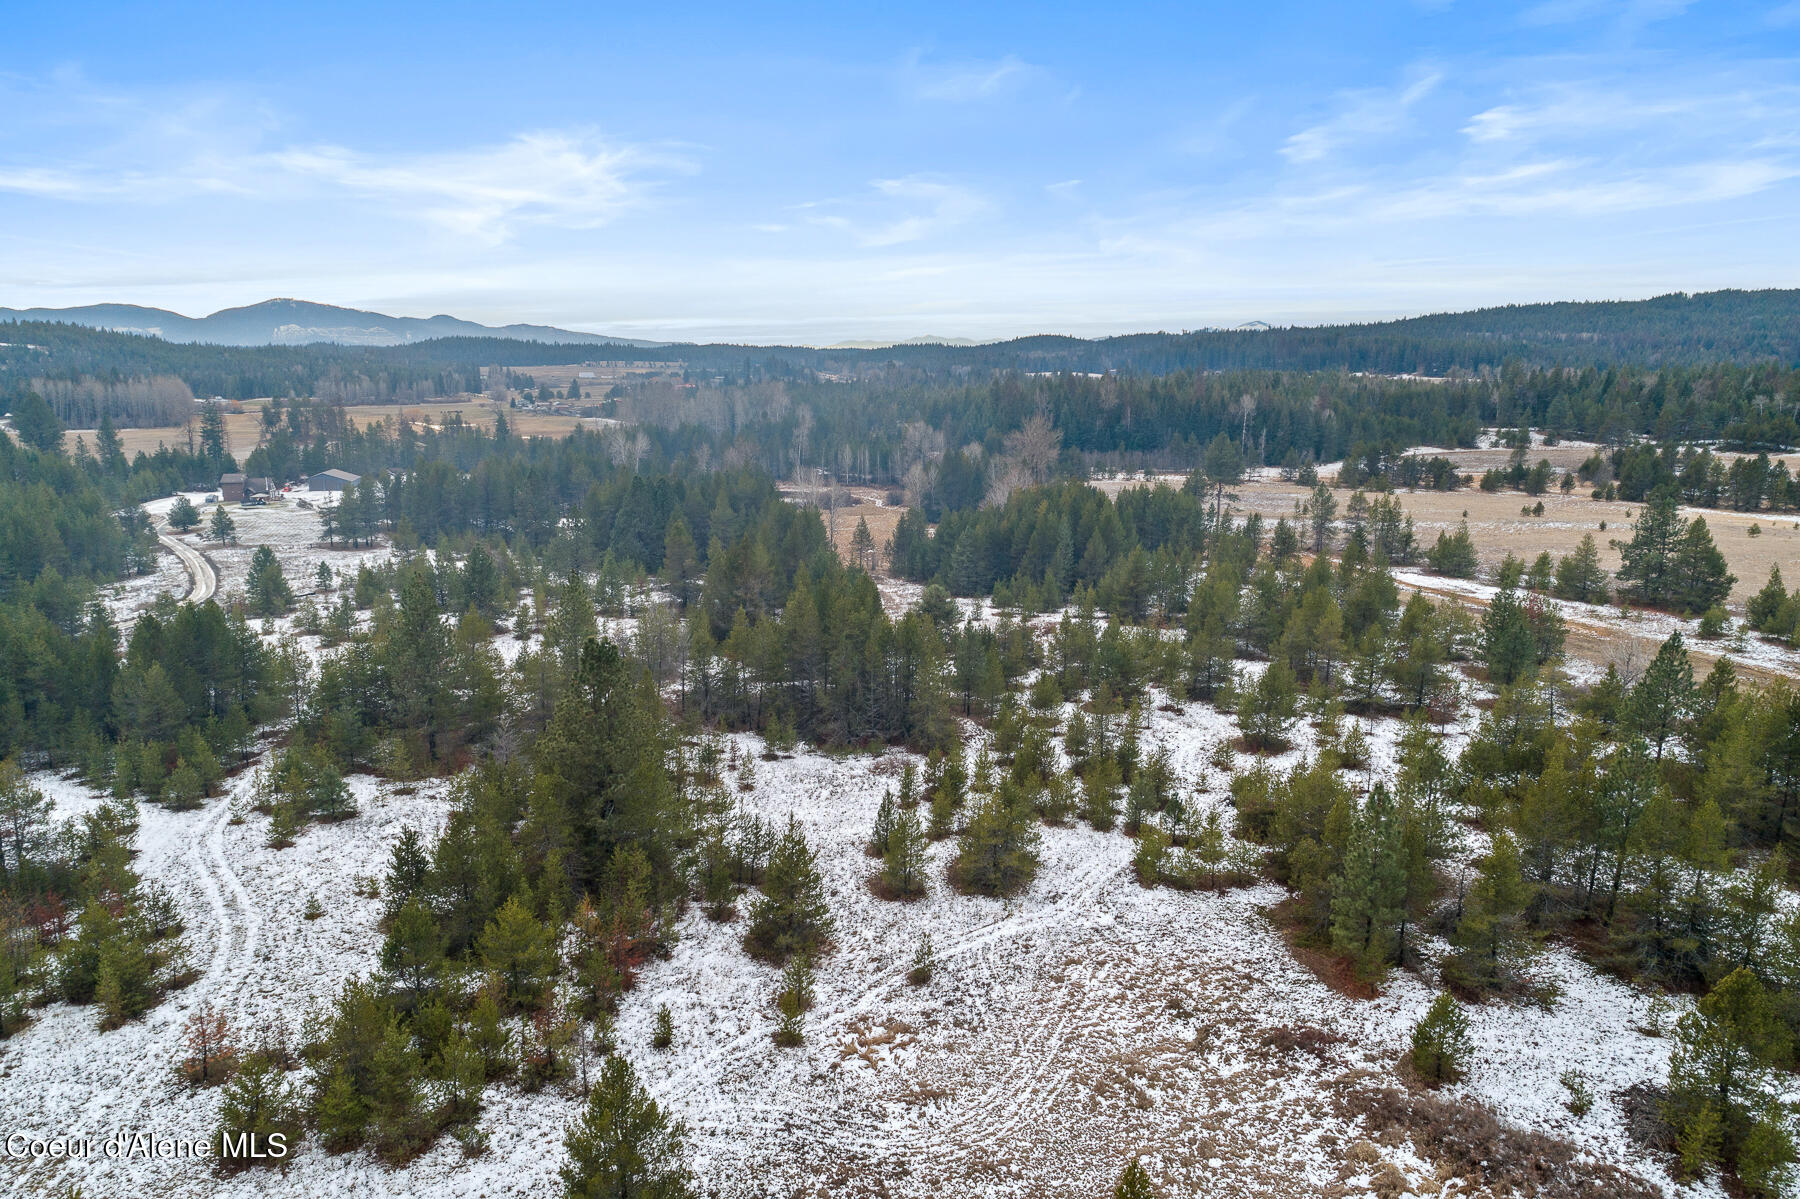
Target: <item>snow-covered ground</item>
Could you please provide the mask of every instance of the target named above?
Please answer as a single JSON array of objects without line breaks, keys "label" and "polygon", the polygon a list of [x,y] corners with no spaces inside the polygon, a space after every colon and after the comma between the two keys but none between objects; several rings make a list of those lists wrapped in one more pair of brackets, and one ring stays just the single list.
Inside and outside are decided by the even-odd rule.
[{"label": "snow-covered ground", "polygon": [[[1086,1196],[1102,1192],[1134,1153],[1169,1195],[1314,1195],[1380,1167],[1345,1159],[1363,1132],[1332,1104],[1352,1070],[1387,1079],[1432,991],[1414,975],[1398,974],[1376,1000],[1345,998],[1297,963],[1264,912],[1286,895],[1271,885],[1217,894],[1141,889],[1130,874],[1131,839],[1078,826],[1043,829],[1043,869],[1026,895],[1005,901],[955,895],[941,877],[954,843],[934,845],[931,894],[913,905],[880,901],[865,884],[875,864],[861,852],[882,793],[895,785],[904,756],[800,754],[756,765],[758,785],[741,804],[775,823],[796,815],[819,856],[837,929],[833,952],[822,962],[804,1048],[781,1051],[772,1042],[777,972],[742,953],[742,921],[718,925],[691,911],[671,960],[652,964],[621,1007],[617,1040],[657,1098],[690,1127],[696,1170],[718,1196],[881,1194],[893,1196]],[[357,877],[379,874],[403,826],[435,835],[447,810],[441,784],[409,795],[364,776],[349,780],[362,810],[351,821],[309,828],[291,850],[266,848],[264,816],[229,823],[250,776],[200,812],[144,810],[137,869],[174,889],[202,978],[137,1024],[98,1034],[89,1010],[53,1005],[0,1050],[0,1104],[25,1132],[103,1132],[148,1123],[169,1136],[204,1136],[214,1123],[218,1091],[190,1091],[173,1077],[183,1019],[204,1000],[247,1022],[279,1011],[294,1027],[348,977],[375,967],[379,902],[354,895]],[[1562,994],[1554,1010],[1493,1005],[1470,1010],[1477,1061],[1453,1094],[1480,1100],[1509,1123],[1569,1138],[1591,1157],[1672,1185],[1627,1139],[1613,1093],[1666,1075],[1668,1042],[1638,1033],[1647,1000],[1554,949],[1536,967]],[[219,1180],[183,1161],[67,1162],[18,1174],[12,1193],[32,1194],[79,1180],[91,1195],[539,1195],[554,1188],[563,1131],[578,1106],[573,1094],[491,1088],[481,1124],[492,1136],[487,1156],[468,1160],[448,1138],[402,1172],[307,1144],[284,1175]],[[1186,796],[1207,773],[1207,803],[1221,803],[1225,779],[1207,763],[1214,745],[1236,734],[1228,718],[1203,703],[1146,712],[1145,749],[1167,747]],[[1303,1026],[1345,1037],[1313,1054],[1265,1047],[1270,1030]],[[1559,1076],[1572,1066],[1587,1075],[1600,1100],[1585,1118],[1569,1114]],[[1380,1154],[1422,1185],[1434,1173],[1428,1147],[1393,1146]],[[903,979],[921,933],[932,935],[939,974],[921,989]],[[64,816],[99,801],[80,785],[40,776]],[[1378,776],[1390,771],[1398,722],[1367,722]],[[675,1047],[650,1049],[653,1012],[666,1003],[675,1016]],[[1312,731],[1303,725],[1282,768],[1311,752]],[[1449,752],[1459,749],[1473,716],[1446,730]],[[316,894],[328,915],[309,922],[300,913]],[[760,739],[738,735],[739,755],[760,754]]]},{"label": "snow-covered ground", "polygon": [[[1660,644],[1676,632],[1681,632],[1688,649],[1721,656],[1768,672],[1800,678],[1800,649],[1780,645],[1750,632],[1737,616],[1728,621],[1728,635],[1711,641],[1698,636],[1699,621],[1647,609],[1621,609],[1615,605],[1586,604],[1546,597],[1538,597],[1570,624],[1623,635],[1633,641]],[[1402,587],[1455,596],[1486,604],[1501,590],[1497,586],[1473,580],[1443,577],[1416,570],[1397,569],[1391,573]],[[1642,646],[1621,641],[1620,654],[1641,668],[1655,651],[1645,653]]]}]

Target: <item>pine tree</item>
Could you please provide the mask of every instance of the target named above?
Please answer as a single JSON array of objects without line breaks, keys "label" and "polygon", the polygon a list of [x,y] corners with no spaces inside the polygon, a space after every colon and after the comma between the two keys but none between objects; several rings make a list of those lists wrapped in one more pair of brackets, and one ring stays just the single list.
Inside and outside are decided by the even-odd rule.
[{"label": "pine tree", "polygon": [[1333,880],[1330,931],[1334,948],[1351,956],[1361,977],[1377,978],[1397,956],[1396,931],[1401,921],[1408,891],[1398,811],[1385,786],[1377,784],[1361,811],[1354,819],[1341,873]]},{"label": "pine tree", "polygon": [[1523,606],[1514,591],[1506,589],[1497,593],[1489,603],[1482,619],[1482,654],[1488,668],[1490,680],[1497,686],[1511,686],[1530,676],[1538,666],[1536,643]]},{"label": "pine tree", "polygon": [[652,1047],[661,1050],[672,1048],[674,1037],[674,1024],[671,1010],[665,1004],[658,1007],[653,1026]]},{"label": "pine tree", "polygon": [[1626,706],[1626,717],[1633,730],[1645,738],[1652,748],[1655,760],[1661,763],[1667,742],[1679,735],[1696,702],[1696,690],[1691,660],[1680,632],[1676,631],[1663,644],[1642,678],[1632,690]]},{"label": "pine tree", "polygon": [[1458,950],[1447,967],[1461,984],[1473,988],[1499,988],[1512,979],[1517,960],[1529,944],[1522,920],[1530,894],[1522,874],[1516,842],[1503,832],[1495,834],[1477,880],[1472,886],[1452,939]]},{"label": "pine tree", "polygon": [[1461,1077],[1472,1050],[1467,1019],[1451,995],[1439,993],[1411,1035],[1412,1070],[1429,1085],[1453,1082]]},{"label": "pine tree", "polygon": [[1432,570],[1438,574],[1459,578],[1473,578],[1479,563],[1475,546],[1465,521],[1454,534],[1440,533],[1432,549],[1427,552],[1427,561]]},{"label": "pine tree", "polygon": [[773,1036],[774,1043],[783,1048],[793,1048],[804,1044],[803,1007],[794,992],[784,990],[778,997],[777,1006],[779,1017]]},{"label": "pine tree", "polygon": [[900,899],[914,899],[926,894],[925,876],[928,866],[927,850],[929,843],[916,808],[910,806],[900,808],[888,840],[880,876],[882,890],[890,897]]},{"label": "pine tree", "polygon": [[221,1102],[219,1122],[211,1150],[223,1173],[233,1173],[259,1165],[280,1165],[290,1158],[303,1139],[302,1110],[281,1072],[256,1057],[250,1058],[225,1089]]},{"label": "pine tree", "polygon": [[1714,543],[1703,517],[1697,517],[1688,523],[1675,549],[1672,567],[1673,577],[1669,602],[1676,610],[1690,615],[1704,612],[1725,602],[1737,578],[1727,570],[1725,558]]},{"label": "pine tree", "polygon": [[380,963],[404,997],[403,1010],[416,1011],[436,988],[444,963],[443,939],[436,918],[420,898],[414,896],[402,906],[391,922],[380,956]]},{"label": "pine tree", "polygon": [[213,513],[209,527],[209,535],[211,539],[227,545],[234,540],[236,535],[235,523],[223,503],[214,506]]},{"label": "pine tree", "polygon": [[1154,1199],[1155,1193],[1151,1186],[1147,1171],[1135,1157],[1124,1168],[1116,1184],[1113,1194],[1115,1199]]},{"label": "pine tree", "polygon": [[850,562],[871,575],[875,573],[877,565],[877,557],[875,545],[865,517],[859,519],[851,538],[849,549]]},{"label": "pine tree", "polygon": [[787,828],[772,850],[762,883],[763,894],[752,909],[744,945],[753,956],[783,964],[795,952],[819,953],[831,935],[832,923],[814,853],[808,845],[796,818],[790,816]]},{"label": "pine tree", "polygon": [[1715,1156],[1765,1184],[1779,1175],[1795,1154],[1778,1112],[1782,1073],[1791,1060],[1793,1037],[1778,1008],[1777,1000],[1749,968],[1739,968],[1724,979],[1677,1023],[1671,1060],[1666,1114],[1680,1137],[1684,1167],[1695,1173]]},{"label": "pine tree", "polygon": [[246,581],[246,600],[252,615],[267,617],[283,614],[293,606],[294,598],[278,560],[269,546],[263,544],[254,552]]},{"label": "pine tree", "polygon": [[1778,632],[1776,619],[1789,599],[1778,564],[1774,565],[1764,586],[1747,604],[1746,619],[1751,628],[1758,632]]},{"label": "pine tree", "polygon": [[866,849],[872,856],[885,857],[888,849],[896,821],[896,813],[892,791],[884,791],[883,797],[877,809],[873,829]]},{"label": "pine tree", "polygon": [[698,1199],[698,1187],[685,1165],[686,1136],[682,1126],[669,1118],[643,1088],[625,1058],[615,1055],[607,1059],[582,1115],[570,1127],[564,1142],[569,1159],[559,1173],[566,1199]]},{"label": "pine tree", "polygon": [[1641,605],[1659,607],[1671,605],[1677,584],[1674,576],[1677,549],[1686,530],[1686,521],[1678,514],[1674,489],[1669,487],[1657,491],[1644,506],[1634,524],[1632,537],[1626,542],[1614,541],[1622,560],[1617,575],[1622,595]]},{"label": "pine tree", "polygon": [[515,894],[500,909],[486,927],[477,944],[477,952],[484,966],[500,978],[507,1003],[517,1009],[535,1009],[542,999],[557,968],[557,956],[550,931]]},{"label": "pine tree", "polygon": [[935,972],[935,960],[929,932],[923,932],[916,948],[906,977],[909,984],[915,986],[922,986],[929,982]]},{"label": "pine tree", "polygon": [[1285,659],[1277,657],[1255,682],[1239,689],[1237,721],[1246,743],[1253,750],[1277,751],[1286,748],[1288,732],[1298,714],[1298,690],[1294,676]]},{"label": "pine tree", "polygon": [[1034,816],[1027,803],[1010,801],[1004,788],[984,798],[970,819],[958,842],[958,852],[951,866],[952,879],[964,891],[993,896],[1008,896],[1023,890],[1036,875],[1038,838]]},{"label": "pine tree", "polygon": [[170,526],[178,531],[184,532],[195,528],[201,521],[199,511],[185,494],[177,497],[171,508],[167,519]]}]

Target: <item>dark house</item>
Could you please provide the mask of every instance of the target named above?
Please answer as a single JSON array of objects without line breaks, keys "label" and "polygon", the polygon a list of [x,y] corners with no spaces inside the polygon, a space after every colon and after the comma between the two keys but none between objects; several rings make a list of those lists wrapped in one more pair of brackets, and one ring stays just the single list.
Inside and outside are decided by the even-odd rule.
[{"label": "dark house", "polygon": [[355,486],[360,480],[360,476],[343,470],[334,468],[312,475],[308,481],[308,489],[314,491],[343,491]]},{"label": "dark house", "polygon": [[253,496],[266,496],[272,494],[275,489],[273,481],[270,477],[245,476],[244,489],[246,498]]},{"label": "dark house", "polygon": [[241,473],[226,473],[221,476],[219,483],[219,491],[222,501],[241,503],[246,495],[246,476]]}]

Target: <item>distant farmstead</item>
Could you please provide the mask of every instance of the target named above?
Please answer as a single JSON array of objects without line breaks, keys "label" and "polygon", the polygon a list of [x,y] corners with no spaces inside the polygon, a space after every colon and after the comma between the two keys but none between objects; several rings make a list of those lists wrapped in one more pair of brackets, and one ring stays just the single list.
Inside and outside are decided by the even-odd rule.
[{"label": "distant farmstead", "polygon": [[219,492],[223,502],[242,502],[250,497],[270,494],[274,491],[272,478],[264,477],[247,476],[241,473],[227,473],[220,475]]},{"label": "distant farmstead", "polygon": [[308,489],[312,491],[342,491],[355,486],[360,480],[361,476],[336,468],[323,471],[311,476],[308,481]]}]

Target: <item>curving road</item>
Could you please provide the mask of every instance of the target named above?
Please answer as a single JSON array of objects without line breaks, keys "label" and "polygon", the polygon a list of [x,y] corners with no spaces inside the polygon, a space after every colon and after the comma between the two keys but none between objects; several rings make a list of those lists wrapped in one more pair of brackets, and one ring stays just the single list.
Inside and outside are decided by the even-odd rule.
[{"label": "curving road", "polygon": [[172,551],[180,559],[190,578],[192,585],[186,598],[188,602],[202,603],[213,597],[217,589],[217,576],[212,566],[198,551],[171,535],[162,528],[157,528],[158,541]]}]

